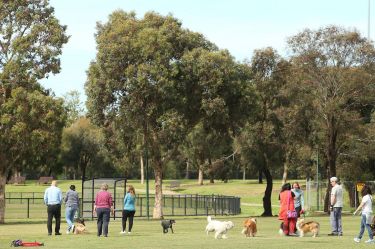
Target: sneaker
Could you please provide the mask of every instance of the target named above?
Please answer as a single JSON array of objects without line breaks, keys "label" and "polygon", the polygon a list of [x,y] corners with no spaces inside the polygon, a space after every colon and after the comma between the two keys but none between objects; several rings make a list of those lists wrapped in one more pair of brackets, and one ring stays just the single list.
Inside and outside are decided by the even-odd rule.
[{"label": "sneaker", "polygon": [[68,230],[67,229],[66,234],[70,234],[70,231]]},{"label": "sneaker", "polygon": [[356,237],[355,239],[354,237],[354,241],[358,243],[360,242],[360,239]]},{"label": "sneaker", "polygon": [[128,233],[129,234],[131,234],[130,230]]},{"label": "sneaker", "polygon": [[290,233],[287,235],[292,236],[297,236],[297,234],[295,233]]},{"label": "sneaker", "polygon": [[126,234],[126,231],[121,231],[120,234]]},{"label": "sneaker", "polygon": [[56,235],[63,235],[59,232],[58,232],[56,233],[54,234]]},{"label": "sneaker", "polygon": [[370,244],[375,243],[375,240],[374,239],[370,239],[366,241],[365,242],[365,243],[369,243]]}]

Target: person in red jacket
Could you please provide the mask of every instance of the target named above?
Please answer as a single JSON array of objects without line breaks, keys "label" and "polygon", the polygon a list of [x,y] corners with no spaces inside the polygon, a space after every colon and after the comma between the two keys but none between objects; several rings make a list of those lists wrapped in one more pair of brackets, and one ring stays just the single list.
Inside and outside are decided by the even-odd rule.
[{"label": "person in red jacket", "polygon": [[290,183],[285,183],[282,187],[281,191],[279,195],[280,204],[279,219],[283,221],[282,230],[283,234],[289,236],[296,236],[295,232],[296,222],[296,217],[288,217],[287,212],[288,214],[288,211],[292,212],[294,211],[295,213],[294,200],[295,194],[291,191],[291,187]]}]

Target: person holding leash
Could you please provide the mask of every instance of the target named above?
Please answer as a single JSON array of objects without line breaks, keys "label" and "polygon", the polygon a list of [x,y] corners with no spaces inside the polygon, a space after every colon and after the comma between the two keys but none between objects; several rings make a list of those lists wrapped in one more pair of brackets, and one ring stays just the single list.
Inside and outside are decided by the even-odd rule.
[{"label": "person holding leash", "polygon": [[66,194],[66,196],[64,200],[65,204],[65,211],[66,221],[68,226],[66,234],[67,233],[68,234],[74,230],[74,216],[77,211],[79,207],[79,198],[78,194],[75,190],[75,185],[72,185],[71,184],[70,189]]},{"label": "person holding leash", "polygon": [[369,239],[364,243],[374,243],[373,234],[370,225],[372,221],[372,194],[371,189],[367,186],[365,185],[362,189],[361,191],[362,199],[361,203],[358,208],[357,208],[353,214],[354,215],[360,211],[361,209],[362,211],[361,218],[361,222],[359,235],[355,238],[354,239],[355,242],[359,243],[362,238],[365,228],[366,227],[369,237]]}]

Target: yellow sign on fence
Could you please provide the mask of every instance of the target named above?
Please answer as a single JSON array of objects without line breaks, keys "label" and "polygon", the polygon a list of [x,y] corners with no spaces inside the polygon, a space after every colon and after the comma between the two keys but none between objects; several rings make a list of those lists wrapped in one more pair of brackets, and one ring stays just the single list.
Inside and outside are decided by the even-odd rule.
[{"label": "yellow sign on fence", "polygon": [[363,188],[365,185],[365,183],[357,183],[356,186],[357,191],[360,192],[361,192]]}]

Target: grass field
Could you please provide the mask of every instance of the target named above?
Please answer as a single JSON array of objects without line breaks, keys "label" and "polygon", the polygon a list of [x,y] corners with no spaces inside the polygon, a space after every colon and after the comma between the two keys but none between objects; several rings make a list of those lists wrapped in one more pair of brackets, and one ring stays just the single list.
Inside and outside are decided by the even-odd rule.
[{"label": "grass field", "polygon": [[[172,248],[175,249],[196,248],[209,249],[213,248],[218,249],[239,248],[260,248],[277,249],[284,248],[297,249],[322,248],[338,249],[354,247],[359,248],[368,248],[375,245],[367,245],[363,242],[357,245],[353,240],[359,230],[359,217],[345,216],[343,220],[344,237],[330,237],[326,235],[330,232],[328,216],[312,218],[319,221],[321,225],[321,232],[320,236],[316,238],[308,237],[301,238],[297,237],[282,237],[278,235],[279,222],[276,217],[266,218],[258,218],[258,233],[256,237],[252,238],[246,238],[241,234],[243,217],[234,217],[229,216],[218,218],[222,220],[231,220],[235,223],[235,227],[228,233],[228,239],[215,240],[212,233],[208,236],[203,232],[206,225],[206,217],[177,219],[174,227],[175,233],[163,234],[160,225],[160,221],[149,221],[142,219],[136,219],[134,225],[132,235],[123,235],[119,234],[121,222],[110,220],[109,237],[105,238],[96,236],[96,223],[92,221],[87,222],[87,227],[91,233],[87,235],[67,235],[64,233],[60,236],[47,236],[47,231],[45,222],[36,224],[8,224],[0,226],[0,248],[8,248],[11,241],[15,239],[21,239],[25,241],[37,241],[46,243],[44,248],[65,248],[98,249],[106,248],[110,249],[125,248],[160,249]],[[66,224],[62,223],[62,233],[66,228]],[[367,238],[367,234],[365,234],[363,241]]]},{"label": "grass field", "polygon": [[[96,221],[86,221],[90,234],[82,236],[70,235],[65,234],[66,225],[63,220],[61,230],[63,236],[47,236],[46,221],[46,213],[44,205],[40,203],[40,208],[33,211],[39,213],[39,219],[25,219],[25,204],[7,204],[6,219],[7,224],[0,226],[0,248],[8,248],[11,241],[17,239],[21,239],[25,241],[38,241],[46,243],[44,248],[78,248],[85,249],[106,248],[110,249],[125,248],[159,249],[169,248],[173,249],[196,248],[208,249],[249,248],[296,248],[300,249],[319,248],[341,249],[353,247],[360,248],[367,248],[371,246],[363,243],[357,244],[353,241],[359,230],[360,217],[343,216],[344,237],[330,237],[326,235],[330,232],[329,220],[328,216],[307,217],[308,220],[315,220],[321,222],[321,235],[317,238],[307,237],[303,238],[289,237],[280,237],[278,233],[279,222],[276,217],[263,218],[258,217],[258,235],[254,238],[246,238],[241,234],[243,218],[249,216],[259,216],[263,212],[262,199],[266,184],[259,184],[254,180],[243,181],[239,180],[233,180],[228,183],[217,182],[213,185],[206,182],[203,186],[197,185],[195,180],[181,180],[181,187],[172,191],[168,188],[169,181],[164,181],[163,189],[165,194],[195,194],[208,195],[215,194],[241,196],[241,216],[232,216],[216,217],[221,220],[232,220],[236,225],[230,232],[227,240],[215,240],[212,233],[206,237],[204,230],[206,223],[206,217],[176,217],[175,234],[163,234],[160,225],[160,221],[137,218],[131,235],[120,235],[121,223],[119,219],[110,221],[110,230],[108,238],[96,237]],[[41,196],[47,186],[39,185],[32,181],[28,181],[26,185],[17,186],[7,185],[6,192],[14,197],[22,193],[23,197],[27,196],[32,192],[40,192]],[[273,215],[278,213],[278,202],[277,197],[281,182],[275,181],[272,197]],[[60,181],[59,186],[65,193],[71,184],[75,184],[79,192],[81,188],[81,181]],[[145,185],[141,185],[139,181],[131,180],[127,183],[135,186],[137,194],[145,194]],[[153,193],[153,181],[150,181],[150,193]]]},{"label": "grass field", "polygon": [[[163,180],[163,194],[170,194],[179,195],[192,194],[209,195],[216,194],[233,196],[237,196],[241,198],[241,208],[242,214],[252,216],[259,216],[263,213],[262,200],[266,184],[260,184],[255,180],[230,180],[227,184],[217,180],[213,185],[206,180],[203,185],[198,185],[196,180],[188,180],[182,179],[180,187],[171,191],[169,184],[170,180]],[[32,197],[32,192],[37,197],[43,197],[43,192],[49,186],[45,185],[39,185],[34,181],[27,181],[26,185],[7,185],[6,190],[8,196],[19,198],[21,192],[23,197]],[[12,221],[25,218],[27,217],[27,204],[24,200],[23,203],[12,203],[13,200],[7,202],[9,208],[7,217],[8,221]],[[274,183],[272,196],[273,214],[277,214],[278,210],[278,193],[282,182],[275,180]],[[71,184],[75,184],[78,192],[81,192],[81,181],[77,180],[60,180],[59,185],[63,192],[66,192]],[[45,208],[41,199],[38,207],[36,199],[30,206],[30,217],[40,218],[39,212]],[[131,184],[135,187],[137,194],[145,194],[145,184],[141,185],[139,180],[128,180],[127,184]],[[150,179],[150,194],[154,194],[154,181]],[[349,208],[349,205],[345,205],[345,211],[354,211]],[[119,199],[121,199],[122,189],[118,189]],[[343,199],[348,202],[348,197]],[[153,198],[151,198],[150,202],[153,202]],[[305,183],[302,179],[301,184]],[[143,207],[143,212],[146,210]],[[306,192],[305,197],[306,200]]]}]

